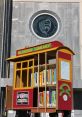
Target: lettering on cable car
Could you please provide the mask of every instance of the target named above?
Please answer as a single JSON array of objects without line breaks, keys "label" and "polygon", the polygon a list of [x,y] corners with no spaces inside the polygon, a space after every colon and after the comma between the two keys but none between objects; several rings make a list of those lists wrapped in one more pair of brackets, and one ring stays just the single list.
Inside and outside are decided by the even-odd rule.
[{"label": "lettering on cable car", "polygon": [[29,93],[28,92],[24,92],[20,91],[22,92],[17,92],[17,105],[23,105],[28,104],[29,97]]}]

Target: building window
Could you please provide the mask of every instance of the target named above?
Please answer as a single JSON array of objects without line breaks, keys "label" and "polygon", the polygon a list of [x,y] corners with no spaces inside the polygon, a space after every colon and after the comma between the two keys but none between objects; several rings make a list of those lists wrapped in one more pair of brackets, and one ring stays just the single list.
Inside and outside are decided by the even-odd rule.
[{"label": "building window", "polygon": [[33,34],[39,38],[46,39],[48,39],[56,35],[59,31],[60,27],[60,23],[59,18],[55,13],[51,12],[44,10],[46,11],[38,12],[32,16],[30,26],[31,26],[31,30]]}]

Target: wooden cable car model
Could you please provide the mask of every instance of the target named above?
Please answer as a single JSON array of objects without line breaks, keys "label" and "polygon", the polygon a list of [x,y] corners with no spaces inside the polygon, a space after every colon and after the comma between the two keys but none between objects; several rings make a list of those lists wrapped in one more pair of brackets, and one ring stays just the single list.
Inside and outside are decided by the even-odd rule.
[{"label": "wooden cable car model", "polygon": [[[72,58],[74,54],[72,50],[61,43],[57,41],[53,41],[53,42],[46,43],[32,47],[28,48],[21,49],[16,51],[16,56],[14,57],[9,58],[6,60],[14,63],[14,67],[13,72],[14,70],[13,84],[13,88],[12,88],[9,86],[6,87],[6,108],[7,110],[11,109],[15,110],[20,109],[30,110],[35,113],[46,112],[52,113],[57,111],[58,110],[62,111],[63,110],[72,110],[72,103],[73,103],[72,99],[73,95],[72,86]],[[11,90],[8,89],[12,89],[12,92]]]}]

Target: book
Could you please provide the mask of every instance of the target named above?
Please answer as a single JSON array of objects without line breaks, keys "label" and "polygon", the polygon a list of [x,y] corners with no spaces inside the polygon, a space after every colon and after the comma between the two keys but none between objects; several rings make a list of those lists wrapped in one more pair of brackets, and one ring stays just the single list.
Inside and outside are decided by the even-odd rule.
[{"label": "book", "polygon": [[51,72],[52,84],[56,84],[56,69],[51,69]]},{"label": "book", "polygon": [[56,84],[56,67],[54,70],[54,84]]},{"label": "book", "polygon": [[52,91],[51,94],[51,106],[54,107],[56,106],[56,91]]},{"label": "book", "polygon": [[50,78],[50,69],[48,69],[47,72],[47,84],[50,84],[51,83]]},{"label": "book", "polygon": [[50,106],[49,101],[49,91],[47,91],[46,94],[46,100],[47,98],[46,102],[48,108]]},{"label": "book", "polygon": [[38,87],[38,72],[35,72],[34,75],[34,83],[35,87]]},{"label": "book", "polygon": [[44,98],[43,103],[44,108],[46,105],[46,91],[43,91],[43,100]]},{"label": "book", "polygon": [[32,83],[33,77],[33,73],[31,73],[31,88],[33,85],[33,81]]},{"label": "book", "polygon": [[49,59],[48,62],[50,64],[54,64],[52,63],[56,64],[56,59]]},{"label": "book", "polygon": [[52,103],[51,99],[52,95],[52,91],[53,90],[49,89],[49,105],[51,108]]},{"label": "book", "polygon": [[39,107],[46,107],[44,106],[49,107],[55,107],[56,105],[56,91],[55,91],[51,89],[47,90],[49,91],[45,91],[39,92]]},{"label": "book", "polygon": [[46,75],[46,70],[43,70],[42,79],[42,85],[44,86],[45,85]]},{"label": "book", "polygon": [[43,92],[39,92],[39,107],[43,107],[44,105],[44,99]]},{"label": "book", "polygon": [[45,84],[45,70],[43,70],[42,73],[42,86],[46,85]]},{"label": "book", "polygon": [[42,70],[39,74],[39,86],[42,86],[42,80],[43,74]]},{"label": "book", "polygon": [[48,70],[46,70],[46,84],[48,84]]},{"label": "book", "polygon": [[52,84],[52,69],[50,69],[50,84]]}]

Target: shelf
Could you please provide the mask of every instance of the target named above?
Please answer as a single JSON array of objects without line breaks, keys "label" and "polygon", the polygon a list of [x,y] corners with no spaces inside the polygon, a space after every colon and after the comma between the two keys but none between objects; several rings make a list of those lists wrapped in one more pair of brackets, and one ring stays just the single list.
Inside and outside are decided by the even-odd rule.
[{"label": "shelf", "polygon": [[[41,53],[43,54],[38,55],[32,58],[28,57],[30,58],[27,57],[27,60],[21,61],[19,63],[15,63],[18,65],[15,65],[15,71],[16,76],[14,82],[14,87],[17,86],[21,86],[20,88],[16,88],[15,91],[16,96],[21,96],[21,93],[20,93],[17,95],[18,90],[22,92],[27,90],[28,94],[26,98],[28,99],[29,104],[27,105],[22,105],[22,103],[21,102],[21,106],[16,104],[16,100],[15,102],[14,100],[15,104],[14,108],[23,109],[23,108],[26,109],[31,110],[31,112],[35,113],[46,112],[51,113],[56,112],[56,106],[52,105],[55,104],[56,96],[56,62],[55,62],[56,60],[54,54],[47,55],[47,53]],[[27,86],[28,87],[23,87],[23,86]],[[51,57],[52,56],[54,57]],[[38,60],[35,60],[36,59]],[[16,84],[18,85],[15,85]],[[15,98],[15,95],[14,96]]]},{"label": "shelf", "polygon": [[33,89],[33,87],[22,87],[20,88],[14,88],[12,89],[17,90],[28,89]]},{"label": "shelf", "polygon": [[[48,87],[55,87],[56,89],[56,84],[52,85],[53,84],[46,84],[46,89]],[[38,87],[41,88],[45,87],[45,85],[41,86]]]},{"label": "shelf", "polygon": [[[39,65],[39,67],[45,67],[45,65],[47,65],[48,69],[50,67],[51,68],[52,66],[52,68],[56,67],[56,64],[42,64],[43,65]],[[38,68],[38,64],[37,66],[34,66],[34,68]]]},{"label": "shelf", "polygon": [[[53,84],[48,84],[47,83],[46,88],[51,87],[56,88],[56,84],[52,85]],[[45,88],[45,85],[41,85],[43,86],[39,86],[39,88]],[[38,86],[34,87],[32,88],[38,88]]]},{"label": "shelf", "polygon": [[55,107],[53,108],[54,107],[50,108],[43,108],[33,107],[35,108],[31,108],[31,112],[35,113],[46,112],[51,113],[56,112],[56,108]]},{"label": "shelf", "polygon": [[56,84],[46,84],[46,87],[56,87]]}]

